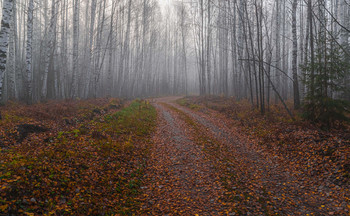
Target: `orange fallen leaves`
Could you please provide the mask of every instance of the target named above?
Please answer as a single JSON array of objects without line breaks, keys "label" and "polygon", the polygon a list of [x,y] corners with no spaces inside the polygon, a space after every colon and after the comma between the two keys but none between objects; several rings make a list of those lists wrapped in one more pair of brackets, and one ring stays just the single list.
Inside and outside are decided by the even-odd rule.
[{"label": "orange fallen leaves", "polygon": [[[0,213],[19,215],[57,215],[120,214],[130,212],[133,208],[137,208],[135,201],[144,164],[144,160],[147,156],[148,140],[154,125],[154,112],[151,107],[144,107],[142,101],[133,103],[131,108],[123,109],[124,114],[119,115],[119,110],[122,105],[118,99],[95,99],[97,100],[78,101],[50,102],[46,104],[39,104],[30,106],[10,104],[2,109],[4,120],[0,122],[0,152]],[[16,139],[20,132],[16,128],[20,123],[48,128],[47,132],[31,131],[20,142]],[[143,129],[142,133],[138,133],[138,128]],[[118,119],[113,117],[118,114]],[[130,142],[126,147],[125,142]]]},{"label": "orange fallen leaves", "polygon": [[[259,152],[263,158],[274,163],[281,168],[279,173],[270,173],[281,177],[286,174],[294,179],[293,181],[285,181],[278,185],[279,180],[270,180],[273,187],[269,187],[266,194],[271,200],[265,201],[273,210],[278,203],[282,204],[280,211],[285,214],[296,213],[287,209],[305,202],[317,206],[314,210],[307,213],[327,214],[331,212],[335,215],[350,214],[348,209],[350,187],[350,132],[349,127],[342,129],[327,131],[323,131],[300,119],[295,122],[289,120],[287,115],[277,106],[273,106],[270,113],[264,116],[251,109],[248,102],[237,102],[232,99],[214,97],[210,98],[190,97],[181,102],[190,109],[190,104],[195,104],[202,107],[198,112],[200,116],[205,116],[217,125],[222,125],[241,142],[249,142],[251,151]],[[267,172],[263,167],[259,175],[254,174],[255,180],[271,178],[263,174]],[[244,184],[256,192],[253,180],[248,178]],[[247,161],[236,161],[238,167],[249,170],[247,166]],[[242,172],[243,176],[249,174],[243,170],[229,166],[229,170],[236,170],[236,174]],[[236,178],[233,182],[231,179],[225,181],[229,186],[240,178]],[[222,154],[226,152],[218,152],[218,157]],[[235,145],[231,147],[235,152]],[[239,197],[246,197],[244,193]],[[238,154],[237,159],[242,158]],[[262,184],[257,181],[257,185]],[[248,172],[256,172],[252,170]]]}]

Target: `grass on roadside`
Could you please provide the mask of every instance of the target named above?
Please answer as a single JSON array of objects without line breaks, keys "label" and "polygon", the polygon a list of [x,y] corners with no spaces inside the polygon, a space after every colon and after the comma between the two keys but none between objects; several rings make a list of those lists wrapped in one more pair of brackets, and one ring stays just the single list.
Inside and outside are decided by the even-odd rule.
[{"label": "grass on roadside", "polygon": [[[112,113],[106,113],[103,106],[96,106],[92,109],[84,109],[84,114],[97,113],[94,117],[80,120],[66,131],[54,130],[44,135],[38,134],[31,136],[31,140],[22,142],[5,149],[0,149],[0,214],[29,215],[98,215],[129,214],[139,208],[136,200],[145,162],[147,158],[151,135],[156,125],[156,109],[144,101],[133,101],[131,105],[119,111]],[[116,107],[112,103],[107,106]]]}]

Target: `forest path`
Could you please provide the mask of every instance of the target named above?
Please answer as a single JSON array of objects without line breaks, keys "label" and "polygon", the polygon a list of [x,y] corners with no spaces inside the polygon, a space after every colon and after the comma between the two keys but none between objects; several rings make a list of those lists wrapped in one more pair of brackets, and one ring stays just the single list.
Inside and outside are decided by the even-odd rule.
[{"label": "forest path", "polygon": [[[146,173],[146,183],[143,187],[143,213],[150,215],[273,215],[304,215],[308,214],[325,215],[332,214],[332,209],[327,209],[323,207],[324,196],[320,194],[308,194],[308,186],[294,178],[292,174],[276,163],[274,159],[260,152],[251,145],[249,141],[233,130],[225,125],[225,117],[211,110],[206,110],[201,112],[186,108],[174,103],[177,97],[167,97],[151,101],[158,111],[158,126],[154,139],[154,145],[150,152],[151,158]],[[323,194],[331,192],[322,190]]]},{"label": "forest path", "polygon": [[154,105],[159,113],[158,118],[158,127],[155,135],[153,139],[154,145],[150,153],[150,160],[145,175],[147,180],[146,185],[142,187],[143,191],[143,213],[150,215],[223,215],[224,207],[222,203],[221,197],[223,197],[224,190],[220,182],[219,176],[213,165],[205,156],[200,147],[194,143],[186,130],[187,127],[185,122],[178,117],[180,116],[164,105],[172,97],[166,99],[157,99]]}]

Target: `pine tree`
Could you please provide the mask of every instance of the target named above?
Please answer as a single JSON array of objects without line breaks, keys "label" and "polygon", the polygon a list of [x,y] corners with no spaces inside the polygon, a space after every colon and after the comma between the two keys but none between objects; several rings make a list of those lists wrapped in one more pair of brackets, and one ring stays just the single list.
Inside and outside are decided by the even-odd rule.
[{"label": "pine tree", "polygon": [[[350,120],[346,115],[346,113],[350,113],[350,103],[341,96],[349,93],[343,80],[346,77],[350,67],[350,64],[345,60],[344,55],[339,47],[332,46],[332,40],[326,38],[318,41],[318,47],[322,47],[318,51],[315,56],[316,61],[313,63],[309,63],[301,67],[305,73],[306,80],[304,80],[305,84],[308,89],[305,100],[304,109],[304,118],[305,118],[328,129],[336,125],[345,121],[350,121]],[[314,71],[314,74],[309,72]]]}]

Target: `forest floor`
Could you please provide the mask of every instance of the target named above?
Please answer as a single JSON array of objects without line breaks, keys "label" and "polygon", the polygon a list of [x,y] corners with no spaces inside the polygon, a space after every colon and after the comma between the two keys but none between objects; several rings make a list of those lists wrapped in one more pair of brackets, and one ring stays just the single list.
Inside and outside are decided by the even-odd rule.
[{"label": "forest floor", "polygon": [[54,101],[29,106],[15,103],[11,103],[1,108],[2,118],[0,122],[0,215],[123,215],[139,209],[139,204],[136,199],[149,149],[151,145],[151,138],[156,125],[156,110],[145,101],[124,102],[117,99],[96,99],[84,101]]},{"label": "forest floor", "polygon": [[[220,179],[218,187],[213,188],[217,191],[209,193],[218,194],[217,198],[221,204],[217,206],[219,214],[238,215],[350,215],[350,137],[349,128],[329,131],[323,131],[302,120],[292,121],[281,107],[272,105],[271,110],[266,116],[259,115],[258,111],[253,110],[247,102],[237,102],[231,99],[191,97],[193,98],[177,99],[175,104],[174,98],[157,100],[159,112],[163,112],[164,119],[170,119],[164,114],[164,110],[172,115],[175,122],[187,136],[191,140],[190,144],[199,146],[203,156],[213,168],[215,179]],[[199,215],[213,215],[202,205]],[[193,169],[197,166],[206,166],[198,156],[199,162],[195,161]],[[198,200],[188,203],[199,203],[207,201],[199,196]],[[191,213],[195,215],[198,207],[193,207]],[[158,195],[158,199],[162,199],[162,195]],[[192,173],[189,178],[195,178]],[[167,189],[163,188],[163,195]]]},{"label": "forest floor", "polygon": [[325,132],[301,120],[292,121],[279,106],[272,106],[270,112],[263,117],[246,102],[236,102],[228,98],[168,97],[163,98],[129,102],[112,99],[103,99],[80,101],[51,102],[28,106],[11,103],[1,108],[2,118],[0,124],[0,215],[272,215],[350,215],[350,134],[348,128]]}]

